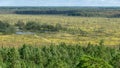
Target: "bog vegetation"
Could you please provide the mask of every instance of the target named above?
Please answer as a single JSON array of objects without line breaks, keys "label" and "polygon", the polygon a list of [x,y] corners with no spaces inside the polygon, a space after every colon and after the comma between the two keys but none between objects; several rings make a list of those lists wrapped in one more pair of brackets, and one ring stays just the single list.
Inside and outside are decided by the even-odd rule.
[{"label": "bog vegetation", "polygon": [[[16,45],[16,46],[24,44],[24,43],[34,45],[42,45],[47,44],[47,45],[51,43],[57,44],[61,42],[64,42],[68,44],[75,44],[80,43],[84,45],[85,45],[89,42],[90,42],[94,44],[100,43],[98,42],[103,39],[106,45],[110,46],[119,45],[120,35],[120,29],[119,25],[120,23],[120,19],[118,18],[113,18],[95,17],[75,17],[67,16],[49,15],[25,15],[7,14],[1,14],[0,17],[1,23],[8,24],[8,28],[7,26],[6,28],[4,24],[4,28],[1,26],[0,28],[3,28],[0,30],[4,29],[4,31],[0,31],[0,45],[9,46],[11,46]],[[20,31],[21,32],[31,32],[33,33],[28,35],[24,33],[21,35],[15,33]],[[7,35],[4,35],[5,34]]]}]

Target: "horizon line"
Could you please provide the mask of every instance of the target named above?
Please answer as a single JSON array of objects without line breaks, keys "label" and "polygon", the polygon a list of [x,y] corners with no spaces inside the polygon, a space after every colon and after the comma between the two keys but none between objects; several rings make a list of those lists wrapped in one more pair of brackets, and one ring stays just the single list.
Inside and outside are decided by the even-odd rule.
[{"label": "horizon line", "polygon": [[1,7],[120,7],[120,6],[0,6]]}]

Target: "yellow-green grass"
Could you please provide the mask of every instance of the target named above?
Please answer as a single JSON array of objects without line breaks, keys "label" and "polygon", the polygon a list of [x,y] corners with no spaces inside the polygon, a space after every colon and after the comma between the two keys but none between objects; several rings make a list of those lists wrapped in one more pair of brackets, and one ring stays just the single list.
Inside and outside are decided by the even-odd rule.
[{"label": "yellow-green grass", "polygon": [[[83,29],[81,30],[85,31],[89,33],[85,36],[82,36],[82,35],[76,32],[75,34],[71,34],[67,32],[48,33],[42,33],[35,35],[14,35],[16,34],[10,35],[0,35],[0,45],[3,46],[18,46],[24,44],[42,45],[49,45],[51,43],[57,44],[61,42],[64,42],[68,44],[79,44],[79,43],[84,45],[89,43],[90,42],[94,44],[98,44],[101,39],[103,39],[105,43],[105,45],[110,45],[108,46],[115,45],[119,45],[120,37],[120,18],[110,18],[94,17],[78,17],[66,16],[50,15],[24,15],[8,14],[0,14],[0,20],[5,21],[9,23],[13,24],[20,20],[24,21],[25,23],[29,21],[33,21],[41,23],[45,23],[55,25],[57,23],[59,23],[64,27],[74,31],[79,31],[79,29]],[[95,31],[99,31],[100,32],[95,32]]]}]

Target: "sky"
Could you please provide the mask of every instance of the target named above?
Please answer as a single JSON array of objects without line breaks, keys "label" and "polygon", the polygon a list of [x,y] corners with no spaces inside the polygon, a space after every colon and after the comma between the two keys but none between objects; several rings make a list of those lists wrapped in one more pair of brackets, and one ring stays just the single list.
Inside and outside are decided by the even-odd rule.
[{"label": "sky", "polygon": [[0,6],[120,6],[120,0],[0,0]]}]

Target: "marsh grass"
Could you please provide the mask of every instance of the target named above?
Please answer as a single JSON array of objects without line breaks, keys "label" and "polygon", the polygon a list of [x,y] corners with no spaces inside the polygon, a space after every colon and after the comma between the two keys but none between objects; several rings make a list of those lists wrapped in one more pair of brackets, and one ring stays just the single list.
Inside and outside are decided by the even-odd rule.
[{"label": "marsh grass", "polygon": [[102,39],[104,40],[104,44],[110,46],[119,45],[120,35],[120,19],[118,18],[113,18],[95,17],[81,17],[77,16],[75,17],[69,16],[65,16],[59,15],[61,16],[55,15],[25,15],[7,14],[0,14],[0,20],[3,21],[7,22],[11,24],[14,24],[21,20],[22,21],[25,23],[29,22],[30,21],[34,21],[39,23],[44,24],[44,23],[54,25],[58,23],[60,23],[65,29],[61,31],[53,33],[41,33],[33,35],[14,35],[16,34],[10,35],[0,35],[0,45],[9,46],[14,46],[18,45],[27,44],[44,45],[52,43],[57,44],[61,42],[64,42],[68,44],[79,44],[77,43],[84,44],[88,44],[90,41],[93,44],[97,44]]}]

